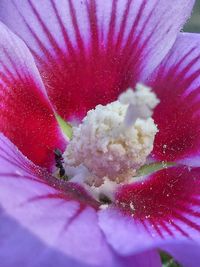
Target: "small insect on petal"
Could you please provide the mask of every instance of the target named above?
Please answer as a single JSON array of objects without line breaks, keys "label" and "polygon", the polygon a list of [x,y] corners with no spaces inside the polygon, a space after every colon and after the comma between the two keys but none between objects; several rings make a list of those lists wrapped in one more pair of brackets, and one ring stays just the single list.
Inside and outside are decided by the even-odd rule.
[{"label": "small insect on petal", "polygon": [[62,152],[57,148],[54,150],[55,160],[56,164],[55,165],[59,170],[59,174],[60,178],[65,179],[63,180],[68,180],[67,174],[66,176],[65,174],[65,170],[63,166],[63,160],[64,160],[62,156]]}]

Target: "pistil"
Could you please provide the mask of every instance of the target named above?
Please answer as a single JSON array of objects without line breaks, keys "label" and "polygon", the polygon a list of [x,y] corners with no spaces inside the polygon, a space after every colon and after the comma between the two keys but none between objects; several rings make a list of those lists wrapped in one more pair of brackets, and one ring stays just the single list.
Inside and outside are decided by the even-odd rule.
[{"label": "pistil", "polygon": [[151,116],[155,107],[159,102],[156,96],[149,87],[137,83],[135,90],[129,89],[119,96],[118,100],[105,106],[99,105],[93,110],[88,111],[87,115],[83,120],[81,124],[73,128],[73,138],[69,143],[66,150],[63,155],[64,161],[64,167],[67,174],[73,182],[83,183],[86,187],[90,187],[94,194],[97,198],[103,195],[112,198],[113,193],[117,185],[130,182],[133,176],[136,176],[139,168],[145,164],[147,158],[152,151],[155,136],[158,130]]}]

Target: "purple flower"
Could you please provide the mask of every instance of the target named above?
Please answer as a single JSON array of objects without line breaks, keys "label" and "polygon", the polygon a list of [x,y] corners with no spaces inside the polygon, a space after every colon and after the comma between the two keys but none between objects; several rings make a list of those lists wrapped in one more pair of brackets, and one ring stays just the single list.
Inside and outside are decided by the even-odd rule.
[{"label": "purple flower", "polygon": [[[200,126],[199,122],[200,110],[199,94],[200,86],[200,35],[178,33],[190,14],[194,3],[193,0],[47,0],[40,1],[26,0],[1,0],[0,5],[0,101],[1,108],[0,117],[0,213],[0,265],[4,267],[19,266],[35,267],[44,266],[99,266],[111,267],[140,266],[161,266],[158,250],[164,250],[172,255],[185,266],[196,267],[199,260],[200,238]],[[107,209],[102,209],[102,200],[94,197],[87,188],[73,180],[55,178],[55,148],[63,151],[71,142],[64,137],[55,117],[55,112],[70,123],[79,123],[89,110],[93,109],[99,104],[105,105],[114,101],[129,87],[135,88],[138,82],[150,86],[160,102],[153,111],[153,118],[159,131],[156,135],[151,154],[145,155],[150,165],[136,169],[136,174],[144,175],[147,170],[147,175],[138,177],[133,183],[119,183],[113,199],[109,199]],[[108,174],[118,159],[103,170]],[[63,159],[58,157],[57,167],[63,167]],[[143,135],[144,129],[147,121],[142,120],[141,129]],[[132,104],[136,112],[141,116],[141,110]],[[101,166],[102,160],[96,165]]]}]

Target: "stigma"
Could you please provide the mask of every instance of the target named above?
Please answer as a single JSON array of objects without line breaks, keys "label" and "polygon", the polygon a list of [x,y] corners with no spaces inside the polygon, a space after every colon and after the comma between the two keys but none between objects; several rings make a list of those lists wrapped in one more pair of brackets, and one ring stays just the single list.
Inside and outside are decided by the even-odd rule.
[{"label": "stigma", "polygon": [[158,131],[157,127],[152,118],[153,110],[159,102],[158,97],[150,90],[152,89],[141,84],[137,84],[135,90],[129,89],[120,95],[117,101],[110,103],[105,106],[101,105],[97,105],[95,109],[89,111],[81,123],[77,126],[73,127],[73,138],[69,143],[66,150],[63,155],[65,169],[67,174],[72,177],[72,180],[85,183],[89,186],[99,188],[98,191],[107,184],[111,185],[114,189],[116,184],[127,183],[136,175],[139,168],[144,165],[153,148],[155,136]]}]

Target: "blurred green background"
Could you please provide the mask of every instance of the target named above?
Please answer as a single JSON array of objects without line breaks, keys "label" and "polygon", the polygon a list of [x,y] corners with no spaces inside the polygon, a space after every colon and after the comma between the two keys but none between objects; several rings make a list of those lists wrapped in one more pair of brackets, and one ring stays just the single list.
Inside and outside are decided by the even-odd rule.
[{"label": "blurred green background", "polygon": [[185,24],[184,31],[189,32],[196,32],[200,33],[200,0],[196,0],[196,3],[192,16],[186,25]]}]

